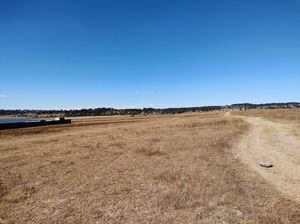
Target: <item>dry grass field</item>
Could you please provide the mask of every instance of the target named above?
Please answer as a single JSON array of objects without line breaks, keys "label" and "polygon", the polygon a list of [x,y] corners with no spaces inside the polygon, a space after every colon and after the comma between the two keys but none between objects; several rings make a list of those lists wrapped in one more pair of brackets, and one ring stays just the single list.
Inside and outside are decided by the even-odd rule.
[{"label": "dry grass field", "polygon": [[245,116],[256,116],[261,117],[275,121],[286,121],[300,123],[300,109],[268,109],[264,110],[253,110],[241,111],[237,111],[233,112],[233,114],[237,114]]},{"label": "dry grass field", "polygon": [[0,131],[0,223],[300,223],[300,205],[279,191],[269,182],[234,155],[233,149],[239,139],[249,131],[250,126],[246,121],[233,117],[224,117],[224,113],[201,113],[170,116],[95,118],[76,121],[71,125]]},{"label": "dry grass field", "polygon": [[240,115],[242,116],[257,117],[261,117],[268,120],[275,122],[280,122],[286,130],[287,130],[300,139],[300,109],[271,109],[267,110],[253,110],[243,111],[233,112],[232,114]]}]

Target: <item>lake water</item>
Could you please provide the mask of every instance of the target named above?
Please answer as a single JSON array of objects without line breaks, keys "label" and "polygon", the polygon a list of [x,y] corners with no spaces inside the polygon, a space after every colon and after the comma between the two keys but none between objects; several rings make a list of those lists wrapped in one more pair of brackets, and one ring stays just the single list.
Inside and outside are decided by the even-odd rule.
[{"label": "lake water", "polygon": [[30,122],[37,122],[41,121],[37,119],[25,118],[0,118],[0,124],[5,123],[15,123]]}]

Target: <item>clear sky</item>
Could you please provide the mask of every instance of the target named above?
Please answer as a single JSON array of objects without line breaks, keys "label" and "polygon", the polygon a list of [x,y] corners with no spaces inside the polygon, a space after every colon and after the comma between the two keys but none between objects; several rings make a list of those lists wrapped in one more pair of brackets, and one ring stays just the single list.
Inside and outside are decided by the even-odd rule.
[{"label": "clear sky", "polygon": [[246,102],[255,103],[300,101],[300,0],[164,0],[68,0],[0,0],[0,109],[46,109],[108,107],[170,107],[216,105]]}]

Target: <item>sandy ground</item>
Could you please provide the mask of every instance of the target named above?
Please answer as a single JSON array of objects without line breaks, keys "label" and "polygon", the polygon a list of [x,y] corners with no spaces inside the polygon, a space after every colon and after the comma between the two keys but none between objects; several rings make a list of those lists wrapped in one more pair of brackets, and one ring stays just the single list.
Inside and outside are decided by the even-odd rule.
[{"label": "sandy ground", "polygon": [[[300,202],[300,141],[288,131],[286,125],[276,122],[269,121],[259,117],[246,117],[238,116],[244,119],[252,125],[252,127],[247,135],[242,139],[237,147],[237,157],[239,158],[247,164],[258,173],[285,195],[296,202]],[[264,168],[259,165],[259,161],[269,161],[273,163],[274,168]],[[231,116],[226,112],[225,117]]]}]

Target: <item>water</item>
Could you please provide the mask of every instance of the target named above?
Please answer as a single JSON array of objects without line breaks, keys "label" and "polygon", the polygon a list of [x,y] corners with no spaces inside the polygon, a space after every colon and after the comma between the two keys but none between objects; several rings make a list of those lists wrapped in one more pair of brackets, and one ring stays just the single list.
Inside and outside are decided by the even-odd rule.
[{"label": "water", "polygon": [[37,119],[25,118],[0,118],[0,124],[5,123],[15,123],[30,122],[37,122],[41,121]]}]

